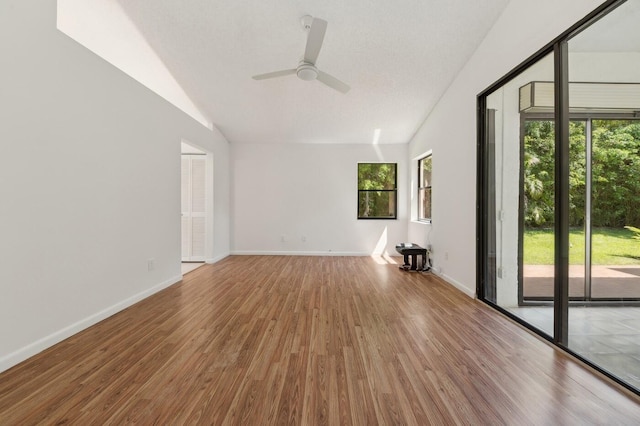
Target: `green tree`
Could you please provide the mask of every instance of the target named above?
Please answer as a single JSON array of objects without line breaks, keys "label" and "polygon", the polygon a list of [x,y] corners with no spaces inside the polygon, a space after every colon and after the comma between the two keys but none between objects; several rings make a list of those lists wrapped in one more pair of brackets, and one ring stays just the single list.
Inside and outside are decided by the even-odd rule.
[{"label": "green tree", "polygon": [[[640,224],[640,122],[632,120],[593,120],[592,139],[592,210],[591,214],[592,226],[599,227],[619,227],[632,224]],[[525,128],[523,162],[525,225],[532,227],[547,226],[553,222],[554,188],[554,152],[555,138],[553,121],[526,121]],[[570,125],[569,176],[570,181],[569,202],[569,214],[570,226],[584,226],[585,209],[586,174],[585,142],[585,121],[571,121]]]},{"label": "green tree", "polygon": [[640,224],[640,123],[636,121],[606,120],[594,120],[593,124],[592,173],[592,198],[593,202],[592,215],[592,222],[595,226],[618,227]]},{"label": "green tree", "polygon": [[569,131],[569,218],[570,226],[575,227],[584,226],[585,209],[586,173],[586,141],[585,130],[586,126],[584,121],[571,121]]},{"label": "green tree", "polygon": [[524,180],[524,197],[525,223],[529,226],[541,226],[549,223],[553,223],[554,187],[554,123],[550,121],[525,121],[524,151]]}]

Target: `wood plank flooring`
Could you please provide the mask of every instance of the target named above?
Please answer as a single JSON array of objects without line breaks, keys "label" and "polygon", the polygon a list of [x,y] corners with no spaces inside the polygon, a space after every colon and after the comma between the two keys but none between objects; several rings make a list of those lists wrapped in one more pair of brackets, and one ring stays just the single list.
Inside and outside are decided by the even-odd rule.
[{"label": "wood plank flooring", "polygon": [[399,271],[396,264],[380,264],[368,257],[341,257],[233,256],[213,265],[204,265],[177,284],[72,337],[0,375],[0,425],[63,424],[139,424],[339,425],[412,424],[416,425],[483,424],[531,425],[638,424],[640,413],[639,399],[623,392],[525,330],[433,276]]}]

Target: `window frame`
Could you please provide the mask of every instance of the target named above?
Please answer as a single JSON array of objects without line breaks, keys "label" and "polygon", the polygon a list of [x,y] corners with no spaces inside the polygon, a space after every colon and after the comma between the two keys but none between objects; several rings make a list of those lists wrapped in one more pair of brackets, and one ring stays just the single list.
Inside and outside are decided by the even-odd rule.
[{"label": "window frame", "polygon": [[[356,175],[357,182],[357,220],[397,220],[398,214],[398,199],[397,195],[398,187],[397,189],[398,175],[398,162],[357,162],[357,177]],[[387,189],[383,188],[375,189],[360,189],[360,180],[359,171],[361,163],[363,165],[393,165],[394,175],[393,189]],[[360,194],[367,192],[388,192],[393,193],[394,205],[394,209],[393,216],[360,216]]]},{"label": "window frame", "polygon": [[[423,176],[423,166],[422,168],[423,161],[429,159],[432,168],[433,164],[432,158],[433,156],[432,152],[429,152],[417,160],[418,173],[417,176],[417,220],[420,222],[432,224],[433,205],[432,207],[433,200],[432,183],[433,174],[430,179],[427,186],[421,186],[424,181]],[[424,214],[421,201],[421,191],[429,189],[430,195],[430,208],[429,217],[426,217]],[[431,170],[432,175],[434,170]]]}]

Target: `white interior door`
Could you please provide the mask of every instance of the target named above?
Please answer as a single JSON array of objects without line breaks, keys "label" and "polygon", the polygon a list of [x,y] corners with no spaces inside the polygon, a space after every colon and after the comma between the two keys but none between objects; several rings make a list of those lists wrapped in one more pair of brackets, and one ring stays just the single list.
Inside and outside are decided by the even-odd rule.
[{"label": "white interior door", "polygon": [[181,199],[182,221],[182,261],[205,261],[205,190],[206,160],[204,155],[190,155],[183,154],[181,162]]}]

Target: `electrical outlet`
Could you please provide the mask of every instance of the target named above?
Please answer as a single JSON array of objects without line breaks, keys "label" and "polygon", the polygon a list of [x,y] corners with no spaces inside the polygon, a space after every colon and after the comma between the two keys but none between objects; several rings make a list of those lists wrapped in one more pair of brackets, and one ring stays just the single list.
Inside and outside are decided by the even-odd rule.
[{"label": "electrical outlet", "polygon": [[449,255],[448,252],[445,252],[444,255],[444,260],[448,260],[449,259]]},{"label": "electrical outlet", "polygon": [[281,235],[281,242],[286,242],[287,240],[286,235]]},{"label": "electrical outlet", "polygon": [[497,268],[497,277],[499,278],[503,278],[503,276],[504,272],[502,267],[498,267],[500,268]]},{"label": "electrical outlet", "polygon": [[155,259],[153,258],[151,258],[147,260],[148,271],[152,271],[155,270]]},{"label": "electrical outlet", "polygon": [[306,242],[307,240],[307,238],[304,234],[302,237],[301,235],[301,240],[302,242]]}]

